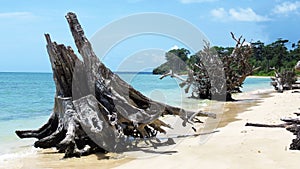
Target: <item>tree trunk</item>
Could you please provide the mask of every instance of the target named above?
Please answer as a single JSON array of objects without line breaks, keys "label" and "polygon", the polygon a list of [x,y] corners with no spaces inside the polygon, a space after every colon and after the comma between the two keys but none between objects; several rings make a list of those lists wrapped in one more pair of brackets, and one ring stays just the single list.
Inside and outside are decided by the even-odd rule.
[{"label": "tree trunk", "polygon": [[271,78],[272,82],[270,83],[273,85],[274,89],[281,93],[285,90],[289,90],[293,89],[293,87],[297,88],[297,84],[294,83],[297,81],[296,73],[293,71],[291,71],[285,70],[280,73],[276,70],[275,71],[275,77]]},{"label": "tree trunk", "polygon": [[[45,34],[47,44],[47,48],[53,72],[53,76],[56,87],[56,94],[54,108],[53,112],[48,122],[38,130],[15,131],[20,138],[26,138],[33,137],[38,139],[33,146],[43,148],[56,147],[59,152],[64,152],[66,157],[86,155],[95,152],[120,152],[138,148],[136,144],[133,144],[132,138],[151,138],[156,136],[157,132],[165,133],[165,128],[170,128],[172,127],[158,118],[165,115],[175,115],[180,117],[183,121],[184,126],[188,123],[195,121],[196,115],[215,117],[214,113],[188,111],[151,100],[132,87],[115,74],[102,63],[94,53],[90,43],[84,34],[83,30],[74,13],[68,13],[66,17],[77,48],[84,61],[79,60],[72,48],[52,42],[49,34]],[[169,139],[166,143],[174,144]]]},{"label": "tree trunk", "polygon": [[[180,87],[184,87],[187,94],[191,88],[192,90],[192,97],[203,99],[209,99],[221,101],[234,101],[231,94],[234,93],[241,92],[240,88],[241,88],[247,76],[251,75],[254,72],[260,68],[254,68],[250,63],[250,58],[252,54],[252,50],[250,45],[245,45],[245,39],[242,39],[242,35],[237,39],[232,32],[231,34],[232,38],[236,41],[236,45],[234,49],[231,54],[222,55],[213,50],[215,49],[210,47],[210,45],[207,41],[204,49],[196,53],[195,57],[198,57],[197,62],[189,66],[188,71],[188,75],[187,79],[181,81]],[[167,76],[178,78],[179,76],[174,73],[166,73],[161,76],[161,79]],[[170,72],[174,72],[171,69]]]}]

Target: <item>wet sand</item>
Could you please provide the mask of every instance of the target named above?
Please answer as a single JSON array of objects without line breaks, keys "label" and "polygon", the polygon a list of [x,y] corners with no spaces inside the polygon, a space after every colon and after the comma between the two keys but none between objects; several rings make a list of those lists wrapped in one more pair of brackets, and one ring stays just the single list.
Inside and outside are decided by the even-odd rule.
[{"label": "wet sand", "polygon": [[227,102],[225,105],[225,109],[222,116],[221,120],[218,125],[218,128],[223,127],[224,127],[230,123],[242,119],[237,118],[238,114],[239,114],[246,111],[251,109],[251,107],[256,106],[263,102],[263,99],[270,97],[273,91],[269,90],[265,90],[267,91],[260,91],[262,92],[256,91],[246,94],[242,93],[233,95],[234,98],[236,98],[236,101],[231,102]]},{"label": "wet sand", "polygon": [[97,168],[108,169],[116,167],[128,162],[133,159],[126,158],[122,155],[116,154],[95,154],[88,156],[84,156],[80,158],[75,158],[63,159],[63,154],[58,152],[54,149],[49,149],[47,150],[37,150],[36,154],[31,154],[26,157],[14,159],[10,159],[1,164],[0,168],[7,169],[13,168],[20,169],[41,169],[48,168],[46,169],[59,168],[64,168],[69,169],[73,168],[77,169],[88,168],[95,169]]},{"label": "wet sand", "polygon": [[[78,158],[74,158],[62,160],[63,154],[56,153],[54,149],[44,150],[38,150],[36,154],[16,159],[8,159],[0,167],[9,168],[143,168],[141,169],[152,168],[242,168],[299,168],[300,164],[300,152],[288,150],[289,145],[294,137],[291,133],[281,128],[257,128],[244,126],[248,122],[273,124],[280,123],[280,117],[293,116],[293,112],[298,111],[300,98],[300,94],[289,91],[282,93],[278,93],[270,92],[264,93],[256,91],[255,93],[244,93],[233,96],[239,101],[234,102],[222,103],[224,112],[223,114],[219,114],[220,120],[206,120],[206,124],[199,124],[197,127],[199,133],[218,131],[211,134],[206,134],[198,136],[186,136],[193,132],[184,130],[186,135],[179,140],[175,139],[177,144],[167,149],[160,149],[159,147],[157,151],[168,153],[162,153],[146,155],[143,153],[135,152],[134,157],[129,154],[109,154],[105,155],[101,154]],[[216,103],[210,103],[212,104],[207,108],[213,112]],[[163,120],[173,121],[172,117]]]}]

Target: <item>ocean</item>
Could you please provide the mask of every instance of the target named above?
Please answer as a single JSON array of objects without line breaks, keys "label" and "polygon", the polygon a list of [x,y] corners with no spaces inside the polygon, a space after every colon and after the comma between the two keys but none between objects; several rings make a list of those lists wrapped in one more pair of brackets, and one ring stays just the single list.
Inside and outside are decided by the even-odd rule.
[{"label": "ocean", "polygon": [[[35,139],[20,139],[14,134],[15,130],[36,129],[45,123],[51,114],[53,106],[55,91],[55,86],[51,73],[2,73],[0,72],[0,152],[0,161],[8,158],[12,158],[16,156],[24,156],[31,153],[35,153],[32,147]],[[149,73],[118,73],[123,79],[129,83],[136,89],[140,91],[147,96],[151,98],[171,105],[183,107],[189,109],[201,108],[201,106],[205,104],[206,100],[197,100],[188,98],[189,95],[184,93],[182,89],[178,86],[179,81],[169,77],[162,80],[159,79],[159,75],[153,75]],[[273,89],[270,85],[270,78],[247,78],[242,89],[243,92],[249,92],[260,89]]]}]

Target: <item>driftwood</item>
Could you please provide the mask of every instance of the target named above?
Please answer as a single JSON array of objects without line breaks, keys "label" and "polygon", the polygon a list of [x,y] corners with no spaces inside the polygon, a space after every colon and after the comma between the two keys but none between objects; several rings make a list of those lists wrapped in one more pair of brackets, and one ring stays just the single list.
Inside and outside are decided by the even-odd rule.
[{"label": "driftwood", "polygon": [[[233,51],[230,55],[225,55],[223,56],[217,53],[211,48],[209,43],[205,42],[206,44],[203,50],[197,53],[196,55],[199,61],[193,65],[192,64],[188,70],[188,76],[186,80],[179,79],[183,82],[179,85],[182,87],[186,87],[184,92],[188,93],[191,88],[192,90],[192,97],[203,99],[224,100],[230,101],[234,100],[231,95],[233,93],[239,92],[246,77],[250,75],[259,68],[255,68],[250,64],[249,59],[250,59],[252,50],[250,45],[245,44],[245,39],[242,38],[242,36],[237,39],[232,32],[231,34],[232,38],[236,41],[236,45]],[[169,75],[176,78],[179,76],[171,71],[161,76],[161,79]]]},{"label": "driftwood", "polygon": [[[246,126],[260,127],[277,128],[284,128],[289,131],[293,133],[296,137],[297,138],[293,139],[291,144],[290,145],[290,149],[293,150],[300,150],[300,118],[298,117],[296,118],[282,118],[281,121],[285,122],[281,124],[271,124],[273,125],[266,124],[250,123],[246,123]],[[300,115],[300,113],[294,113],[298,116]]]},{"label": "driftwood", "polygon": [[300,61],[298,61],[295,66],[294,68],[296,71],[300,71]]},{"label": "driftwood", "polygon": [[274,88],[277,91],[281,93],[285,90],[297,89],[299,86],[299,84],[296,84],[297,79],[296,74],[294,71],[291,71],[285,70],[280,73],[276,70],[275,71],[275,77],[272,77],[271,80],[272,80],[271,84]]},{"label": "driftwood", "polygon": [[[84,32],[74,13],[68,13],[66,17],[77,48],[79,53],[83,57],[83,62],[79,59],[71,48],[51,41],[50,35],[45,33],[47,48],[53,72],[53,76],[56,87],[56,94],[53,112],[46,124],[37,130],[15,131],[20,138],[29,138],[33,137],[38,139],[34,145],[35,147],[46,148],[55,147],[67,157],[86,155],[96,152],[121,152],[131,150],[137,148],[137,142],[133,143],[136,138],[150,139],[155,137],[158,132],[162,133],[166,132],[165,128],[170,128],[172,127],[158,118],[165,115],[175,115],[179,117],[183,120],[182,124],[197,122],[196,115],[215,117],[215,113],[197,112],[188,111],[151,100],[132,87],[115,74],[102,63],[94,53],[90,43],[84,34]],[[155,145],[162,144],[174,144],[169,140],[164,143],[157,142]]]}]

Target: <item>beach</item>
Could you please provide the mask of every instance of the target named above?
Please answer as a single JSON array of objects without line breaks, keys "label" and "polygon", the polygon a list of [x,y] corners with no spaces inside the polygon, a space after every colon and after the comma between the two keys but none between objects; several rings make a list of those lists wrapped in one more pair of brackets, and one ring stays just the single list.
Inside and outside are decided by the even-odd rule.
[{"label": "beach", "polygon": [[279,0],[275,1],[268,0],[254,3],[250,0],[241,1],[193,0],[154,1],[136,0],[114,1],[61,1],[44,4],[34,0],[21,1],[4,1],[0,8],[1,31],[0,70],[0,169],[100,169],[207,169],[300,169],[300,39],[299,29],[300,1]]},{"label": "beach", "polygon": [[[86,157],[66,159],[62,160],[63,154],[58,153],[53,149],[44,150],[36,149],[34,153],[17,158],[6,158],[0,168],[101,168],[167,168],[290,168],[299,168],[300,163],[299,160],[300,152],[289,150],[289,146],[294,136],[289,132],[282,128],[261,128],[244,126],[247,122],[273,124],[281,123],[280,118],[285,117],[294,116],[293,113],[298,111],[300,98],[300,94],[289,91],[282,93],[277,93],[272,90],[257,90],[250,92],[237,94],[233,96],[239,101],[224,103],[224,113],[220,115],[223,117],[218,123],[214,133],[197,136],[189,136],[185,137],[169,149],[158,150],[159,153],[146,155],[136,151],[134,155],[129,153],[119,154],[110,153],[105,155],[102,154],[92,155]],[[199,128],[199,132],[205,133]]]},{"label": "beach", "polygon": [[[133,168],[141,165],[145,168],[220,168],[247,168],[251,169],[256,168],[299,168],[300,163],[299,160],[300,152],[288,150],[289,145],[294,137],[291,133],[281,128],[264,128],[246,127],[245,123],[250,122],[273,124],[281,123],[279,118],[284,117],[293,116],[293,112],[297,112],[300,99],[300,95],[291,91],[287,91],[283,93],[276,93],[272,92],[262,94],[255,102],[256,105],[249,106],[241,113],[239,109],[244,104],[238,102],[228,103],[225,107],[230,108],[229,112],[237,111],[236,121],[230,122],[223,127],[219,128],[219,132],[212,134],[210,138],[204,143],[200,144],[197,137],[185,139],[176,148],[178,153],[170,155],[163,155],[149,159],[140,159],[131,161],[116,168]],[[241,94],[237,96],[240,100],[249,99],[249,93],[247,94]],[[232,121],[232,117],[227,119],[226,114],[223,121]],[[148,161],[150,165],[146,165]],[[257,93],[262,91],[256,91]]]}]

